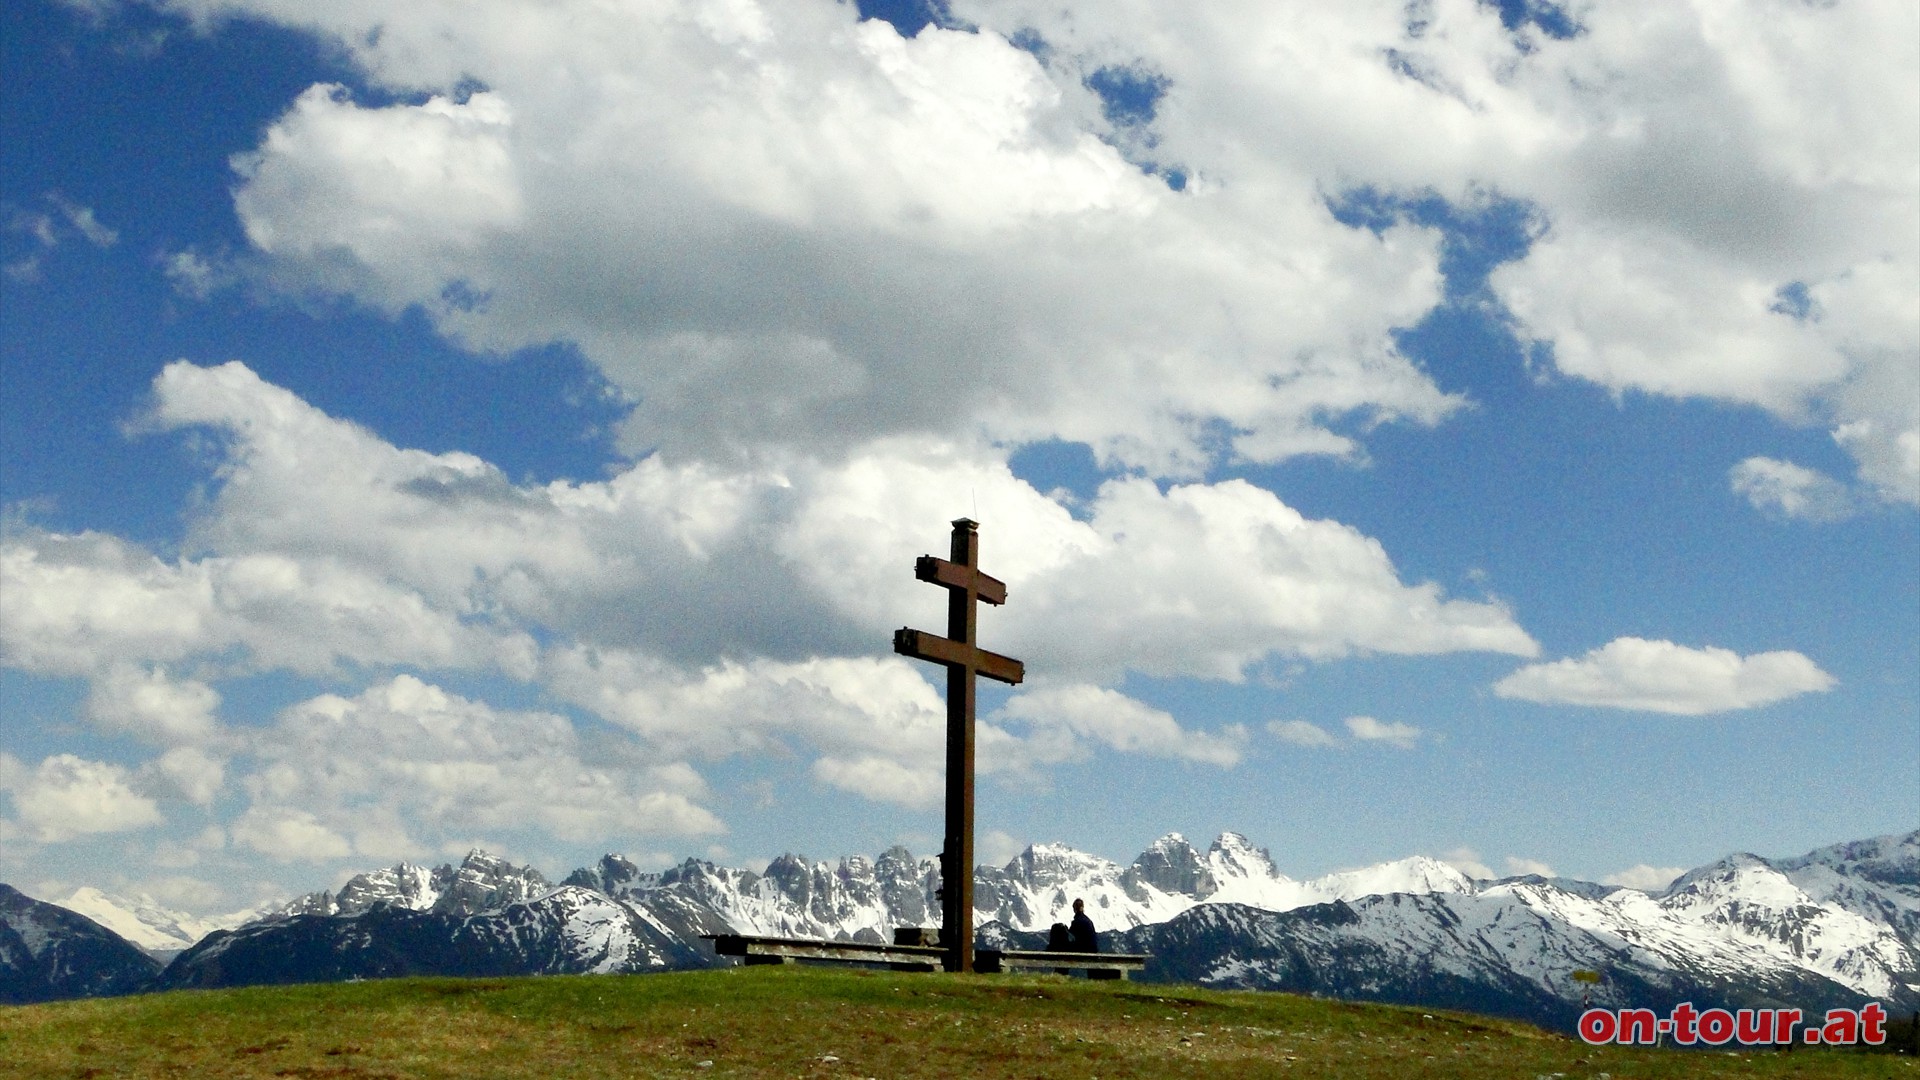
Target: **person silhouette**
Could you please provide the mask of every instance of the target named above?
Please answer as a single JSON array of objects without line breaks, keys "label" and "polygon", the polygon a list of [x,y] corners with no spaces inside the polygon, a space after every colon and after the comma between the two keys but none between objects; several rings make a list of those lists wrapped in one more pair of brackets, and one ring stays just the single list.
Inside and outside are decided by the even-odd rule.
[{"label": "person silhouette", "polygon": [[1083,900],[1075,899],[1072,904],[1074,916],[1069,929],[1069,935],[1072,951],[1087,953],[1095,953],[1099,952],[1097,934],[1091,919],[1085,913]]},{"label": "person silhouette", "polygon": [[[1070,952],[1074,950],[1068,924],[1061,922],[1056,922],[1051,925],[1047,946],[1047,951],[1054,952]],[[1062,976],[1069,975],[1069,969],[1058,968],[1055,973]]]}]

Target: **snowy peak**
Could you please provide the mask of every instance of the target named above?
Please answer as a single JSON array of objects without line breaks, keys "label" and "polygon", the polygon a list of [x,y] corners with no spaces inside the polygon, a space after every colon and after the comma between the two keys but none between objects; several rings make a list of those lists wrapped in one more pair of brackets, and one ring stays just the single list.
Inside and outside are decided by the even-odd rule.
[{"label": "snowy peak", "polygon": [[[975,868],[975,924],[997,922],[1015,931],[1044,931],[1053,923],[1071,920],[1073,901],[1083,900],[1097,927],[1108,932],[1165,921],[1201,903],[1237,903],[1273,911],[1388,892],[1469,892],[1472,884],[1455,870],[1433,860],[1417,858],[1301,883],[1276,873],[1268,853],[1237,833],[1222,834],[1203,853],[1179,833],[1168,833],[1126,866],[1060,844],[1034,843],[1002,867]],[[641,873],[630,861],[611,855],[566,877],[566,883],[639,904],[678,903],[712,911],[740,933],[885,940],[896,927],[939,925],[938,862],[896,846],[871,859],[852,855],[827,863],[792,854],[779,856],[758,873],[691,860],[657,875]]]},{"label": "snowy peak", "polygon": [[306,894],[274,910],[269,918],[286,918],[298,915],[356,916],[382,905],[412,910],[469,915],[532,899],[552,890],[552,884],[533,867],[515,866],[498,856],[478,849],[471,851],[457,868],[447,863],[432,869],[406,863],[357,875],[345,882],[337,894],[324,891]]},{"label": "snowy peak", "polygon": [[977,922],[996,921],[1020,930],[1044,930],[1054,923],[1071,921],[1073,900],[1082,900],[1097,927],[1125,928],[1170,919],[1196,902],[1193,898],[1156,885],[1148,877],[1163,872],[1167,878],[1179,878],[1181,864],[1193,850],[1176,834],[1164,839],[1129,868],[1058,844],[1034,844],[1001,868],[977,867],[975,877],[975,913]]},{"label": "snowy peak", "polygon": [[1167,833],[1134,860],[1131,869],[1137,879],[1164,892],[1183,894],[1200,901],[1217,891],[1218,886],[1210,864],[1180,833]]},{"label": "snowy peak", "polygon": [[1244,835],[1227,831],[1213,841],[1207,854],[1208,866],[1217,881],[1240,880],[1289,880],[1278,873],[1268,851],[1257,847]]},{"label": "snowy peak", "polygon": [[625,898],[653,909],[671,907],[680,912],[703,911],[714,914],[736,932],[871,941],[888,940],[892,927],[936,925],[938,873],[932,860],[917,860],[905,849],[895,847],[874,860],[854,855],[829,863],[789,854],[775,859],[759,874],[692,859],[628,889]]},{"label": "snowy peak", "polygon": [[1333,873],[1305,883],[1307,890],[1330,900],[1351,900],[1366,896],[1398,893],[1419,894],[1440,893],[1459,894],[1477,891],[1474,882],[1452,866],[1426,856],[1415,856],[1360,869]]},{"label": "snowy peak", "polygon": [[284,918],[301,915],[356,916],[381,905],[420,911],[430,910],[451,880],[452,867],[443,867],[438,871],[407,863],[357,874],[343,884],[338,893],[323,890],[305,894],[275,909],[269,917]]},{"label": "snowy peak", "polygon": [[[1702,932],[1723,940],[1748,945],[1875,997],[1886,998],[1906,990],[1920,990],[1920,944],[1915,941],[1910,909],[1900,906],[1910,896],[1899,879],[1898,844],[1875,851],[1896,858],[1840,859],[1819,858],[1821,851],[1781,864],[1797,867],[1797,875],[1822,896],[1801,887],[1792,874],[1766,859],[1741,852],[1684,874],[1655,902],[1664,912]],[[1865,873],[1840,869],[1866,867]]]},{"label": "snowy peak", "polygon": [[460,926],[461,934],[491,936],[494,948],[510,955],[520,952],[536,962],[538,973],[610,974],[665,968],[675,960],[669,934],[637,908],[588,888],[562,885],[533,900],[515,902],[484,915],[467,917]]},{"label": "snowy peak", "polygon": [[1817,867],[1867,883],[1908,890],[1920,890],[1920,830],[1905,834],[1892,834],[1865,840],[1842,843],[1819,849],[1796,858],[1778,861],[1775,865],[1789,874]]},{"label": "snowy peak", "polygon": [[[1669,1008],[1681,1001],[1733,1008],[1790,1001],[1815,1013],[1824,1007],[1860,1004],[1860,997],[1832,981],[1744,946],[1669,933],[1611,918],[1591,901],[1536,878],[1508,882],[1476,894],[1385,894],[1274,913],[1225,903],[1201,905],[1172,921],[1124,933],[1115,947],[1154,955],[1157,975],[1214,986],[1277,990],[1503,1014],[1570,1028],[1591,993],[1593,1005]],[[1605,972],[1602,983],[1589,987],[1572,978],[1580,969]]]},{"label": "snowy peak", "polygon": [[1804,893],[1816,901],[1834,904],[1867,918],[1895,926],[1911,949],[1920,950],[1920,830],[1902,835],[1891,835],[1823,848],[1797,858],[1777,861],[1774,865]]},{"label": "snowy peak", "polygon": [[850,918],[859,918],[870,912],[877,914],[882,910],[879,904],[880,885],[875,876],[873,863],[861,856],[842,857],[837,863],[809,862],[801,857],[788,855],[774,860],[767,868],[761,880],[773,891],[761,894],[772,900],[776,896],[791,903],[806,921],[823,925],[841,926]]},{"label": "snowy peak", "polygon": [[416,910],[431,910],[449,885],[451,876],[444,867],[439,872],[411,864],[401,864],[356,876],[343,885],[335,899],[338,914],[359,914],[380,903]]},{"label": "snowy peak", "polygon": [[1096,881],[1117,881],[1122,871],[1117,863],[1059,844],[1032,844],[1007,864],[1003,870],[1036,888],[1068,887]]},{"label": "snowy peak", "polygon": [[630,860],[616,854],[606,854],[593,867],[577,869],[563,881],[561,885],[587,888],[611,897],[621,897],[645,891],[658,885],[660,875],[644,873]]},{"label": "snowy peak", "polygon": [[259,917],[263,912],[257,909],[208,918],[200,918],[166,908],[145,893],[133,898],[111,895],[92,887],[82,887],[58,904],[90,919],[147,952],[161,955],[185,950],[213,931],[236,927]]},{"label": "snowy peak", "polygon": [[1762,858],[1749,853],[1736,853],[1686,872],[1672,882],[1660,898],[1664,906],[1677,909],[1715,904],[1728,893],[1746,894],[1755,899],[1763,895],[1775,905],[1798,903],[1806,896],[1783,874]]},{"label": "snowy peak", "polygon": [[498,909],[509,904],[528,901],[550,892],[554,886],[538,871],[531,867],[515,866],[503,858],[481,850],[472,850],[453,873],[448,883],[431,905],[436,912],[465,915]]}]

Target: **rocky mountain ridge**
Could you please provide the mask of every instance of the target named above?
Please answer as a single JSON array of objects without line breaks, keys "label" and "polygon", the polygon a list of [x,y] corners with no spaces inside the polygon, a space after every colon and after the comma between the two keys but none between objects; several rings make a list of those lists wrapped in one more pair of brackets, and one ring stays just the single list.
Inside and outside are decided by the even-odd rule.
[{"label": "rocky mountain ridge", "polygon": [[469,915],[535,899],[553,890],[551,882],[535,868],[517,866],[494,854],[477,849],[469,853],[458,867],[446,863],[434,869],[405,863],[360,874],[348,880],[336,894],[325,890],[308,893],[264,912],[261,918],[267,920],[296,915],[357,916],[379,905],[446,914]]}]

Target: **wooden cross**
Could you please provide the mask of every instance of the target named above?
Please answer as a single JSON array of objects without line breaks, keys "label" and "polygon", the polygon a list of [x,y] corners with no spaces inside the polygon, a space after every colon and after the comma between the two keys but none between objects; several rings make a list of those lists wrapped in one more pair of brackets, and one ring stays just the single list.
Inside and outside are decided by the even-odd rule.
[{"label": "wooden cross", "polygon": [[1018,685],[1025,675],[1022,662],[976,647],[977,611],[975,600],[996,605],[1006,602],[1006,585],[978,570],[978,523],[964,518],[952,522],[951,561],[927,555],[916,559],[915,578],[949,589],[947,638],[904,627],[894,633],[894,652],[947,667],[947,754],[945,834],[941,862],[943,919],[940,934],[946,971],[973,972],[975,674]]}]

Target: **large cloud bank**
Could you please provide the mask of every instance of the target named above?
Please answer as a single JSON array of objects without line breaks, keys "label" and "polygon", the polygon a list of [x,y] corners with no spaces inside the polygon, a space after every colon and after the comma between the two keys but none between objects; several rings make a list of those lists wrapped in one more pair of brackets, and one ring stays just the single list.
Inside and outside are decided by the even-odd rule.
[{"label": "large cloud bank", "polygon": [[[1145,4],[964,0],[951,6],[964,31],[928,27],[909,40],[841,2],[411,3],[177,0],[168,6],[206,18],[243,13],[310,28],[341,44],[375,83],[425,101],[373,107],[324,85],[304,93],[238,168],[237,206],[252,241],[286,283],[337,290],[394,310],[420,304],[450,334],[484,348],[570,340],[638,399],[630,445],[707,459],[799,445],[825,451],[901,434],[1085,441],[1108,463],[1193,476],[1223,454],[1256,461],[1353,450],[1353,422],[1438,421],[1459,404],[1396,352],[1390,330],[1416,321],[1439,297],[1435,236],[1407,225],[1376,234],[1336,223],[1326,202],[1347,192],[1525,202],[1539,234],[1491,283],[1521,336],[1547,345],[1555,370],[1617,391],[1717,399],[1828,427],[1859,464],[1858,486],[1872,497],[1920,504],[1920,107],[1910,89],[1920,56],[1920,11],[1905,2],[1593,3],[1509,28],[1494,5],[1462,0],[1322,4],[1217,3],[1193,11]],[[1157,90],[1104,104],[1089,85]],[[1188,179],[1179,192],[1147,169]]]},{"label": "large cloud bank", "polygon": [[[1402,583],[1380,544],[1340,523],[1307,519],[1268,492],[1239,481],[1159,487],[1143,479],[1110,480],[1078,517],[1013,475],[1000,457],[927,438],[886,440],[827,462],[801,455],[743,471],[652,456],[605,481],[520,485],[473,455],[406,450],[319,411],[236,362],[208,369],[178,362],[158,376],[146,428],[199,432],[215,473],[179,556],[167,559],[110,535],[15,529],[0,546],[0,586],[9,598],[0,657],[17,669],[90,679],[89,720],[165,751],[138,776],[80,759],[12,770],[16,806],[41,836],[152,823],[155,792],[204,806],[227,783],[246,797],[226,839],[237,846],[313,858],[417,854],[439,837],[521,828],[569,839],[612,828],[692,836],[721,830],[695,765],[746,753],[804,753],[816,781],[882,802],[922,808],[937,802],[944,711],[925,673],[884,651],[890,630],[904,621],[938,628],[943,602],[909,573],[913,557],[940,543],[944,520],[975,504],[992,523],[986,550],[1017,602],[986,617],[993,643],[1028,660],[1033,684],[982,722],[981,771],[1021,776],[1104,749],[1233,767],[1246,732],[1196,730],[1109,687],[1128,672],[1235,680],[1273,658],[1485,650],[1531,657],[1538,647],[1499,603],[1446,598],[1435,585]],[[540,688],[604,724],[587,731],[560,714],[498,710],[403,673],[351,697],[329,694],[288,708],[267,731],[223,726],[220,681],[271,670],[344,680],[395,668],[503,679]],[[85,789],[114,795],[97,828],[32,817]]]},{"label": "large cloud bank", "polygon": [[[697,768],[737,754],[799,753],[818,782],[904,807],[933,801],[940,709],[928,679],[877,646],[901,622],[937,627],[939,598],[905,573],[950,517],[984,519],[988,560],[1016,600],[984,621],[995,647],[1026,659],[1035,682],[983,723],[982,770],[1021,777],[1102,749],[1231,768],[1247,743],[1244,729],[1207,730],[1119,693],[1125,674],[1239,680],[1277,659],[1481,650],[1532,658],[1539,649],[1504,606],[1404,580],[1378,542],[1215,470],[1307,454],[1360,457],[1378,423],[1440,424],[1467,403],[1399,351],[1395,336],[1442,302],[1441,235],[1398,208],[1432,196],[1463,208],[1518,203],[1534,223],[1530,245],[1491,275],[1489,296],[1547,371],[1625,393],[1711,399],[1829,431],[1857,465],[1847,478],[1756,455],[1729,465],[1733,489],[1770,511],[1826,519],[1874,502],[1920,506],[1920,101],[1920,10],[1906,2],[1593,3],[1514,25],[1473,0],[1201,5],[958,0],[954,25],[908,37],[833,0],[418,0],[162,0],[195,19],[259,18],[316,32],[350,56],[380,99],[311,86],[235,162],[235,207],[253,250],[216,276],[426,314],[444,334],[479,351],[569,342],[636,403],[622,436],[636,463],[604,481],[517,485],[481,458],[398,448],[233,365],[173,364],[157,379],[149,428],[211,435],[213,482],[181,552],[156,553],[109,535],[12,529],[0,551],[4,661],[23,670],[89,679],[88,720],[146,741],[158,756],[136,769],[65,756],[0,763],[21,838],[141,828],[172,803],[241,806],[214,842],[324,857],[410,850],[518,822],[549,836],[581,836],[614,819],[681,836],[719,830]],[[1708,712],[1821,688],[1814,665],[1623,640],[1584,659],[1522,669],[1500,692],[1540,700]],[[359,683],[284,710],[270,739],[222,723],[223,681],[269,670]],[[1043,439],[1087,444],[1111,478],[1084,504],[1053,498],[1014,476],[1009,454]],[[491,817],[484,807],[511,779],[572,777],[556,816]],[[536,688],[575,713],[498,709],[434,684],[457,674]],[[1344,225],[1332,208],[1355,194],[1386,210],[1375,229]],[[1354,739],[1411,744],[1417,729],[1354,718]],[[327,765],[351,746],[384,756],[383,773]],[[437,791],[429,815],[391,792]]]}]

